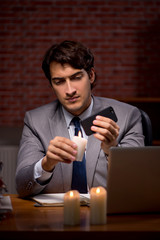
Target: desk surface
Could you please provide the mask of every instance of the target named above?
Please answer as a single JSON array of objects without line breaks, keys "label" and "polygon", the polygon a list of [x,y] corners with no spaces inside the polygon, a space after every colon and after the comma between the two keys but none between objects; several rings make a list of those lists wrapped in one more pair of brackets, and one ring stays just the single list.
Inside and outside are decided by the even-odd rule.
[{"label": "desk surface", "polygon": [[4,218],[0,220],[0,233],[1,239],[23,239],[21,240],[30,239],[38,239],[40,236],[40,240],[46,236],[49,239],[70,239],[78,239],[94,237],[109,239],[142,239],[160,239],[160,214],[119,215],[113,215],[107,216],[107,223],[104,225],[90,225],[90,218],[89,220],[90,211],[89,207],[81,207],[80,214],[80,225],[72,227],[68,226],[64,226],[63,221],[63,207],[35,207],[33,201],[27,200],[23,200],[17,197],[17,195],[10,195],[12,203],[13,209],[13,213],[7,213]]}]

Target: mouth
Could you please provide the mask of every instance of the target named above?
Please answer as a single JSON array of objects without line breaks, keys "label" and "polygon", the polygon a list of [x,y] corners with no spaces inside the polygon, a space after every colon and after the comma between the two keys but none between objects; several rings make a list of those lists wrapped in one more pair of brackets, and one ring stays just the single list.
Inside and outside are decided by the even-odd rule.
[{"label": "mouth", "polygon": [[74,97],[70,97],[66,98],[67,101],[71,103],[73,103],[77,101],[79,97],[80,96],[72,96]]}]

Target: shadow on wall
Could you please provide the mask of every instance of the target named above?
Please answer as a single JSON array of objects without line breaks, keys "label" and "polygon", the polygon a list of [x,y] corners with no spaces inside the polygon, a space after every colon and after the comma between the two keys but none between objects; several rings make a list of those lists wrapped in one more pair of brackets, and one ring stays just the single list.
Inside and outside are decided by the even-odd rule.
[{"label": "shadow on wall", "polygon": [[139,25],[142,25],[142,30],[137,32],[137,74],[137,86],[139,94],[138,98],[139,97],[160,97],[160,20],[154,22],[152,22],[154,23],[144,30],[143,23],[139,22]]}]

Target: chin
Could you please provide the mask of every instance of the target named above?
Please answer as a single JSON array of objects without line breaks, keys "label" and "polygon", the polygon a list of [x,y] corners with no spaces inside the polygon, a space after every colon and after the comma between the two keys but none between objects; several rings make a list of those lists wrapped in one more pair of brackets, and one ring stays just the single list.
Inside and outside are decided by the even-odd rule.
[{"label": "chin", "polygon": [[84,110],[80,107],[67,107],[66,110],[72,114],[75,115],[80,115],[83,111]]},{"label": "chin", "polygon": [[66,110],[72,114],[77,116],[80,115],[84,110],[85,112],[85,109],[89,106],[84,106],[87,105],[83,103],[85,102],[83,102],[79,100],[80,101],[73,102],[75,103],[71,103],[67,104],[69,103],[63,105],[66,109]]},{"label": "chin", "polygon": [[81,110],[73,109],[67,109],[68,111],[69,112],[74,115],[77,116],[81,114],[83,112]]}]

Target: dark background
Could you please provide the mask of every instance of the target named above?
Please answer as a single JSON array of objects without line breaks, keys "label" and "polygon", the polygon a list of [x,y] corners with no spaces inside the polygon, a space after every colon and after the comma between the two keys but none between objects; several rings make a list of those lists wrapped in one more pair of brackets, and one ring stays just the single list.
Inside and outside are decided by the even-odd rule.
[{"label": "dark background", "polygon": [[127,101],[138,99],[142,104],[146,101],[144,108],[148,105],[151,110],[150,101],[159,102],[160,96],[160,0],[76,0],[61,0],[57,1],[51,0],[0,0],[0,126],[10,126],[19,127],[23,125],[24,114],[27,110],[32,109],[56,99],[41,69],[41,64],[43,56],[47,49],[53,44],[65,40],[73,40],[80,41],[91,49],[95,56],[95,67],[98,77],[97,85],[94,91],[95,95],[114,98]]}]

